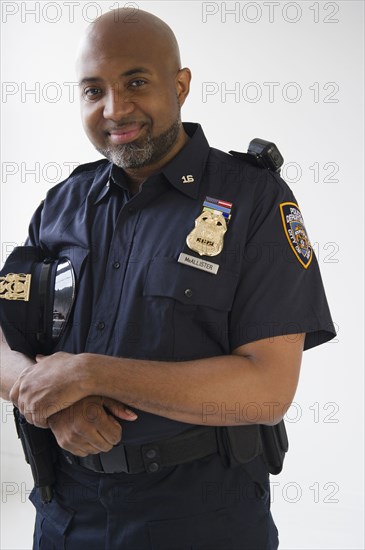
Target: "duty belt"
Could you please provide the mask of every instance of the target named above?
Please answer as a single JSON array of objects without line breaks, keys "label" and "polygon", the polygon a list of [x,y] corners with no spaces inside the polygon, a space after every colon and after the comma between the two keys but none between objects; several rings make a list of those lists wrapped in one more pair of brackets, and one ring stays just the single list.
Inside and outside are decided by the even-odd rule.
[{"label": "duty belt", "polygon": [[218,452],[220,446],[217,437],[217,431],[215,427],[196,427],[188,430],[174,437],[141,445],[126,445],[120,444],[113,447],[110,451],[84,457],[75,456],[63,450],[61,451],[69,463],[75,463],[89,470],[99,473],[122,473],[135,474],[143,472],[153,473],[158,471],[162,468],[184,463]]}]

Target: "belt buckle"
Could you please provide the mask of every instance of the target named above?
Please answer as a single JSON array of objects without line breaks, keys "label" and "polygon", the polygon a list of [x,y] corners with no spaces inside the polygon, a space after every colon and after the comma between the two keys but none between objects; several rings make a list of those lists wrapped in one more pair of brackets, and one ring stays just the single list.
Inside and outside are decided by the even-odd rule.
[{"label": "belt buckle", "polygon": [[129,469],[124,445],[120,444],[113,447],[110,451],[106,452],[100,452],[99,455],[100,460],[104,473],[129,473]]}]

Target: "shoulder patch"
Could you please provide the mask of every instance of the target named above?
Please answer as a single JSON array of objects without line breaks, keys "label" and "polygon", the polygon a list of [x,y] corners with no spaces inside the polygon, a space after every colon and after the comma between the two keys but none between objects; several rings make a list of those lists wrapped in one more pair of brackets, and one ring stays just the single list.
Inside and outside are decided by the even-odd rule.
[{"label": "shoulder patch", "polygon": [[292,249],[295,255],[304,268],[307,269],[312,261],[313,253],[312,249],[305,227],[302,215],[298,205],[292,202],[280,203],[280,211],[285,234]]}]

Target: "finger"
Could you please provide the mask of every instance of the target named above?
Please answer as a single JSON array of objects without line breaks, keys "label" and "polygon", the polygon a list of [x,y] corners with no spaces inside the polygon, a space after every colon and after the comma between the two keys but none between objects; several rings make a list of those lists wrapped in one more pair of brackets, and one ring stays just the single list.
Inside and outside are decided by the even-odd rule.
[{"label": "finger", "polygon": [[77,449],[72,450],[68,449],[64,449],[66,450],[74,455],[81,457],[85,457],[89,455],[87,454],[92,454],[82,449],[79,448]]},{"label": "finger", "polygon": [[19,380],[17,380],[12,387],[9,393],[9,397],[12,402],[16,405],[17,405],[19,397]]},{"label": "finger", "polygon": [[32,424],[37,427],[42,428],[44,429],[49,427],[48,424],[48,419],[41,416],[40,416],[38,412],[33,410],[27,410],[26,408],[22,407],[23,408],[19,410],[23,415],[28,423]]},{"label": "finger", "polygon": [[85,442],[95,448],[94,452],[107,452],[116,444],[120,441],[121,435],[121,427],[117,420],[107,414],[103,407],[99,404],[96,415],[93,414],[92,418],[84,413],[75,426],[70,435],[77,438],[74,442],[74,444],[78,445],[80,440]]},{"label": "finger", "polygon": [[122,428],[120,424],[114,417],[110,415],[103,409],[100,414],[96,423],[96,428],[100,436],[104,439],[107,444],[111,444],[113,446],[119,443],[121,439],[122,432]]},{"label": "finger", "polygon": [[57,430],[53,431],[54,434],[60,447],[79,456],[81,450],[85,456],[89,454],[97,454],[101,452],[107,452],[111,450],[113,446],[113,444],[106,441],[98,431],[94,428],[93,433],[86,433],[85,431],[83,435],[73,430],[65,434],[64,431],[57,432]]},{"label": "finger", "polygon": [[85,442],[85,444],[81,446],[79,446],[79,451],[75,452],[72,453],[77,455],[80,450],[84,453],[85,453],[83,456],[98,454],[101,452],[106,452],[110,451],[113,446],[111,445],[99,444],[101,445],[96,446],[88,442]]},{"label": "finger", "polygon": [[104,406],[108,408],[114,415],[121,419],[126,420],[132,421],[138,418],[137,414],[133,411],[125,406],[124,404],[109,398],[105,398],[103,401]]},{"label": "finger", "polygon": [[25,408],[25,417],[29,416],[29,422],[40,428],[48,428],[48,415],[49,417],[48,411],[49,409],[39,405],[35,404],[34,406],[29,409],[29,413]]},{"label": "finger", "polygon": [[46,356],[45,355],[37,354],[35,358],[37,363],[38,363],[43,360]]},{"label": "finger", "polygon": [[[114,444],[120,442],[121,428],[118,422],[112,417],[108,416],[101,404],[101,398],[98,403],[88,400],[61,412],[55,414],[49,417],[49,424],[58,442],[61,447],[72,452],[82,449],[86,454],[110,451]],[[104,437],[104,429],[108,434]]]},{"label": "finger", "polygon": [[87,442],[90,446],[90,454],[95,454],[101,452],[107,452],[111,450],[115,444],[117,444],[120,440],[120,436],[118,439],[114,438],[110,441],[104,437],[104,433],[95,430],[95,431]]},{"label": "finger", "polygon": [[90,445],[86,443],[84,444],[73,445],[65,444],[62,448],[65,450],[73,454],[74,455],[84,457],[89,455],[98,454],[100,453],[100,450],[91,445]]}]

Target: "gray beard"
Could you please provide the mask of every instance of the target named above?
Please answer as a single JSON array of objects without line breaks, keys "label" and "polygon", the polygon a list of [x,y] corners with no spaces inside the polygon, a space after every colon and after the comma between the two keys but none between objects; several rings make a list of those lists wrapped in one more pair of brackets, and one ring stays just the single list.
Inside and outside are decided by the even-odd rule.
[{"label": "gray beard", "polygon": [[182,124],[179,118],[164,132],[158,136],[152,137],[149,132],[147,136],[141,143],[137,141],[129,143],[118,145],[104,149],[96,147],[96,149],[112,163],[124,169],[132,169],[141,168],[158,161],[168,153],[176,142]]}]

